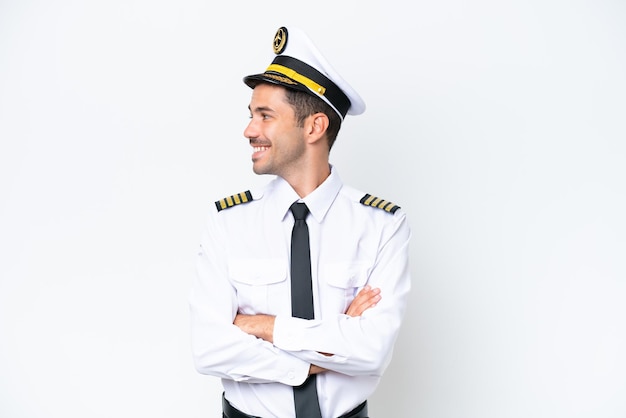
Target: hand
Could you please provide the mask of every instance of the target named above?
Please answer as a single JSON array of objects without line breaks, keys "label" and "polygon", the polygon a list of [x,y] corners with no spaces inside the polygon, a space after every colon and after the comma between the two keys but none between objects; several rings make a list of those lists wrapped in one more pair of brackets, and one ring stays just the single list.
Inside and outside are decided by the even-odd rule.
[{"label": "hand", "polygon": [[327,369],[311,364],[310,367],[309,371],[309,375],[318,374],[327,371]]},{"label": "hand", "polygon": [[367,284],[356,296],[354,300],[352,301],[345,314],[352,317],[361,316],[366,310],[375,306],[381,299],[380,292],[380,288],[372,288]]}]

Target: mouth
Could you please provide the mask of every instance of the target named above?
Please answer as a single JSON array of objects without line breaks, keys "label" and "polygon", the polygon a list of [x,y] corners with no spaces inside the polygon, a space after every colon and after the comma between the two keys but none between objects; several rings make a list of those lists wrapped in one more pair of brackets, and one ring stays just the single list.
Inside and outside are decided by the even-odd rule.
[{"label": "mouth", "polygon": [[251,144],[253,148],[252,160],[254,161],[257,160],[262,157],[262,156],[270,147],[270,146],[254,144]]}]

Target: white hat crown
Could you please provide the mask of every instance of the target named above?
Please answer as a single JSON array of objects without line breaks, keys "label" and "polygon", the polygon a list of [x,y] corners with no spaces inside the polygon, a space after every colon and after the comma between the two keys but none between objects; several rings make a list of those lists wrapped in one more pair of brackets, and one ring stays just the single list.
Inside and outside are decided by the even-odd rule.
[{"label": "white hat crown", "polygon": [[260,82],[267,82],[298,90],[305,91],[320,98],[330,105],[343,119],[347,114],[356,115],[365,112],[365,104],[359,95],[338,73],[330,64],[303,30],[295,27],[282,27],[277,30],[273,40],[273,49],[276,56],[264,73],[244,77],[244,83],[253,88]]}]

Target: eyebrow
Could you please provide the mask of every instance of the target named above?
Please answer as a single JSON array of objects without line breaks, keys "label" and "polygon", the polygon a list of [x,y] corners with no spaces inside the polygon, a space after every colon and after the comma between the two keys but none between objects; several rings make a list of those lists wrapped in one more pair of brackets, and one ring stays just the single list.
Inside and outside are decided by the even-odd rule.
[{"label": "eyebrow", "polygon": [[256,107],[253,111],[249,105],[248,108],[251,111],[249,112],[257,112],[255,113],[264,112],[274,112],[274,110],[272,108],[265,106]]}]

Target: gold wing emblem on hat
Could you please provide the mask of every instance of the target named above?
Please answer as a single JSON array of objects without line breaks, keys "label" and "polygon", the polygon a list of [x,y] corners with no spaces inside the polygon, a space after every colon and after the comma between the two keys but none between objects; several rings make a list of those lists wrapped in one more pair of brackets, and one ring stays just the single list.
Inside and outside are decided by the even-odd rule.
[{"label": "gold wing emblem on hat", "polygon": [[283,52],[286,46],[288,38],[288,33],[286,27],[282,27],[277,30],[273,42],[273,47],[274,53],[278,55]]}]

